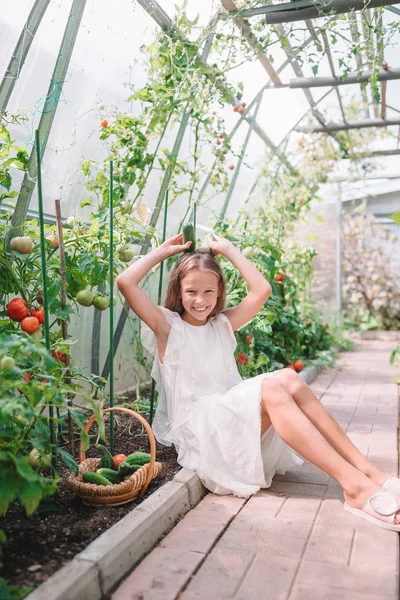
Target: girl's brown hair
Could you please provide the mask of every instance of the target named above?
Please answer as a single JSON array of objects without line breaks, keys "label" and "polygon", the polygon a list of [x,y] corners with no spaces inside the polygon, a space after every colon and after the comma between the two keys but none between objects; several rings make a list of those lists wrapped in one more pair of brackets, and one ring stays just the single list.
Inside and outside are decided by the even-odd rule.
[{"label": "girl's brown hair", "polygon": [[210,250],[200,248],[192,252],[183,254],[178,260],[171,275],[169,282],[164,306],[170,310],[179,313],[181,316],[184,312],[184,308],[181,299],[181,282],[188,271],[196,268],[205,271],[211,271],[217,275],[219,284],[217,303],[209,316],[211,317],[216,315],[224,309],[226,297],[226,283],[224,274],[218,261],[214,255]]}]

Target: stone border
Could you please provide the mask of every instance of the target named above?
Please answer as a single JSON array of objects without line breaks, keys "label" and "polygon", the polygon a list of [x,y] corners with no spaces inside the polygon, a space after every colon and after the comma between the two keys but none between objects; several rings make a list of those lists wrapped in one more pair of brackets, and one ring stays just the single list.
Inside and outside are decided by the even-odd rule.
[{"label": "stone border", "polygon": [[[115,586],[156,544],[159,539],[185,514],[199,503],[207,491],[194,471],[184,468],[175,475],[172,481],[166,483],[119,521],[102,534],[47,580],[27,596],[25,600],[101,600],[102,596],[110,592]],[[311,365],[301,372],[301,376],[308,384],[315,380],[321,369]]]}]

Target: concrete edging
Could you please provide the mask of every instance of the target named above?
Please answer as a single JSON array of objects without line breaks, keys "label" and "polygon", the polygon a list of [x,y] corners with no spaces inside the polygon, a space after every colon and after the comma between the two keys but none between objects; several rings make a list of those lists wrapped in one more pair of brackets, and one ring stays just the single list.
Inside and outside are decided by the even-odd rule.
[{"label": "concrete edging", "polygon": [[[197,505],[205,494],[206,490],[195,472],[184,467],[177,473],[172,481],[166,483],[119,521],[102,534],[47,580],[26,597],[26,600],[100,600],[103,595],[109,593],[115,586],[156,544],[163,534],[169,530],[177,520]],[[308,385],[315,380],[321,369],[315,366],[305,367],[300,375]]]}]

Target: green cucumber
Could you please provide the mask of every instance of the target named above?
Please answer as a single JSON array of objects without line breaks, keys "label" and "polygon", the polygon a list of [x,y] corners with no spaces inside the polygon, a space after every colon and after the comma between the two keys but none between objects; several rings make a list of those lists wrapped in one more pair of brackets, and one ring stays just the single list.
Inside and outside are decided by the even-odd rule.
[{"label": "green cucumber", "polygon": [[184,251],[187,252],[194,252],[196,248],[196,237],[194,227],[192,223],[187,223],[183,226],[182,230],[183,236],[183,244],[184,244],[189,241],[193,242],[192,243],[188,249]]},{"label": "green cucumber", "polygon": [[142,452],[136,452],[132,454],[131,454],[126,458],[124,462],[128,462],[127,463],[132,465],[133,464],[142,466],[143,465],[150,462],[150,454]]},{"label": "green cucumber", "polygon": [[104,468],[113,469],[114,465],[113,457],[106,447],[100,444],[98,444],[97,448],[98,448],[102,456],[100,461],[99,468]]},{"label": "green cucumber", "polygon": [[116,471],[112,469],[104,468],[100,468],[95,472],[98,474],[104,477],[114,484],[117,484],[121,482],[121,475]]},{"label": "green cucumber", "polygon": [[119,464],[118,471],[119,476],[123,477],[132,475],[135,472],[142,466],[138,464],[129,464],[129,463],[125,461]]},{"label": "green cucumber", "polygon": [[101,475],[97,473],[89,472],[85,472],[83,475],[83,480],[84,482],[98,485],[109,486],[113,484],[108,480],[108,479]]}]

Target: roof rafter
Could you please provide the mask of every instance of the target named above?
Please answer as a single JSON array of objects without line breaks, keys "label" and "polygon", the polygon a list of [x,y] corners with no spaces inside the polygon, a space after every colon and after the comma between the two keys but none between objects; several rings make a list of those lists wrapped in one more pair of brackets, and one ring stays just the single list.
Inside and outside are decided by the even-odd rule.
[{"label": "roof rafter", "polygon": [[[333,13],[338,14],[342,14],[365,8],[365,0],[352,0],[351,4],[348,0],[335,0],[319,1],[313,2],[309,0],[297,0],[291,2],[260,6],[255,8],[250,9],[238,10],[237,17],[247,18],[259,15],[265,15],[266,24],[273,24],[300,21],[316,18],[323,16],[329,16]],[[368,7],[373,8],[384,6],[389,6],[399,3],[392,0],[369,0]],[[219,16],[220,19],[226,19],[227,15],[222,12]]]},{"label": "roof rafter", "polygon": [[369,119],[371,120],[359,121],[346,121],[345,123],[335,124],[328,124],[325,126],[299,126],[294,129],[297,131],[311,133],[324,132],[328,133],[338,131],[344,131],[352,129],[357,129],[373,127],[384,127],[400,125],[400,119]]}]

